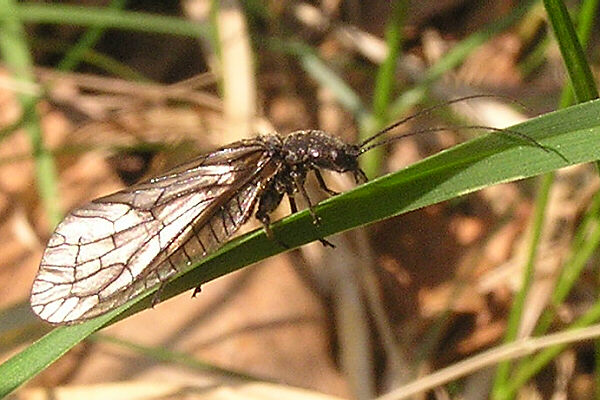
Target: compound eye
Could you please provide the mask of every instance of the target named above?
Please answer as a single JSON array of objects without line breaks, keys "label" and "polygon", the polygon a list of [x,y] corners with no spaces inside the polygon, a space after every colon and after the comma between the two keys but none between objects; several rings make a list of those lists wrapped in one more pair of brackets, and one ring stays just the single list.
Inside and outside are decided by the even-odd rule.
[{"label": "compound eye", "polygon": [[357,161],[358,161],[357,157],[350,152],[346,151],[339,151],[339,149],[336,153],[335,163],[341,170],[345,171],[357,169],[358,165]]},{"label": "compound eye", "polygon": [[331,153],[336,165],[344,167],[348,167],[347,165],[349,161],[348,155],[343,151],[336,150]]}]

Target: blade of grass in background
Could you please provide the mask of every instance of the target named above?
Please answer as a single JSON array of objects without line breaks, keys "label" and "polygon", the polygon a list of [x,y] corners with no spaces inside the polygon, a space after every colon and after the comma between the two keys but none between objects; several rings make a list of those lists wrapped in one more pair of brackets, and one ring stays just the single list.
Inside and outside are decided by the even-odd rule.
[{"label": "blade of grass in background", "polygon": [[220,65],[223,59],[222,55],[221,40],[219,33],[217,17],[219,10],[219,1],[211,0],[211,5],[209,13],[209,25],[208,34],[211,52],[216,59],[216,63],[209,60],[209,64],[218,64],[211,67],[212,70],[219,69],[216,74],[217,78],[217,90],[219,94],[219,98],[223,97],[224,90],[223,85],[223,76]]},{"label": "blade of grass in background", "polygon": [[550,36],[546,32],[540,39],[540,32],[545,32],[544,28],[547,24],[546,13],[542,3],[538,1],[516,26],[517,34],[522,44],[526,48],[531,47],[523,55],[518,62],[517,66],[521,76],[524,81],[534,79],[536,73],[546,64],[547,60],[549,46],[552,40]]},{"label": "blade of grass in background", "polygon": [[263,377],[255,376],[222,368],[210,363],[202,361],[183,353],[162,348],[146,346],[126,340],[98,333],[90,336],[89,340],[96,342],[106,343],[118,346],[124,348],[141,355],[147,358],[161,362],[171,363],[189,368],[195,371],[206,371],[237,379],[249,380],[276,383],[276,381]]},{"label": "blade of grass in background", "polygon": [[[571,21],[570,17],[562,0],[543,0],[562,54],[568,72],[575,96],[580,102],[599,97],[593,77],[577,35]],[[511,342],[517,339],[526,299],[532,282],[535,265],[549,194],[554,178],[554,174],[547,174],[541,182],[536,202],[534,218],[532,222],[531,239],[521,287],[518,292],[510,312],[504,339],[504,343]],[[511,378],[511,364],[508,360],[499,364],[496,375],[492,392],[493,398],[499,400],[514,398],[516,391],[515,380]],[[589,22],[581,25],[580,37],[587,43],[586,33],[590,33]],[[587,13],[596,7],[586,7]],[[539,357],[532,362],[539,364]],[[534,369],[524,366],[529,372]],[[549,362],[552,358],[543,358]],[[589,19],[588,14],[583,15]],[[510,384],[512,389],[507,389]],[[550,355],[551,351],[545,353]]]},{"label": "blade of grass in background", "polygon": [[[571,244],[571,256],[564,265],[552,295],[551,303],[554,307],[545,311],[541,316],[535,333],[539,335],[546,332],[555,316],[558,308],[574,286],[589,259],[597,248],[600,237],[600,216],[597,211],[598,201],[598,194],[576,232]],[[583,50],[579,51],[580,46],[586,46],[590,35],[598,6],[598,0],[586,0],[582,3],[578,18],[577,37],[570,28],[570,19],[563,4],[551,3],[549,9],[557,10],[551,21],[555,24],[568,25],[556,30],[559,41],[564,43],[561,48],[571,49],[565,57],[565,63],[586,63],[583,57]],[[557,347],[546,351],[533,359],[527,359],[520,363],[514,375],[516,378],[507,383],[506,391],[510,397],[514,397],[521,386],[538,373],[562,351],[565,347]],[[580,320],[571,327],[586,326],[597,321],[596,310],[600,307],[600,303],[596,303]],[[576,88],[569,81],[562,92],[560,107],[567,107],[573,100]],[[572,79],[588,79],[587,84],[579,85],[586,88],[591,95],[596,91],[594,82],[587,73],[582,73],[578,76],[570,75]],[[569,71],[590,70],[585,65],[567,69]],[[596,368],[596,381],[600,384],[600,377]],[[559,35],[558,31],[565,32]],[[596,390],[600,390],[600,385]]]},{"label": "blade of grass in background", "polygon": [[299,58],[301,65],[310,77],[314,79],[317,83],[326,87],[331,90],[337,100],[343,107],[354,115],[356,119],[360,121],[368,115],[366,109],[357,93],[326,64],[317,54],[314,49],[309,46],[299,42],[289,41],[284,41],[274,38],[270,38],[265,40],[266,45],[273,51],[285,53]]},{"label": "blade of grass in background", "polygon": [[[563,351],[567,348],[567,344],[563,344],[547,348],[523,364],[523,367],[519,368],[507,384],[503,393],[504,398],[511,398],[516,397],[518,390],[538,374],[553,360]],[[600,302],[598,302],[573,323],[568,326],[566,330],[572,330],[589,326],[600,321]]]},{"label": "blade of grass in background", "polygon": [[600,226],[599,222],[600,214],[600,192],[597,192],[573,239],[569,257],[565,263],[553,292],[552,291],[551,306],[545,310],[539,319],[535,332],[537,336],[544,334],[548,331],[556,315],[556,312],[571,291],[580,276],[590,257],[592,257],[597,248],[600,243]]},{"label": "blade of grass in background", "polygon": [[[425,73],[418,85],[405,91],[399,96],[387,107],[386,114],[391,118],[396,118],[407,113],[409,109],[423,100],[430,86],[447,72],[461,64],[469,54],[491,38],[514,24],[536,4],[538,0],[527,0],[505,17],[487,26],[460,42]],[[262,42],[266,43],[271,50],[293,55],[299,58],[303,67],[312,79],[331,90],[340,104],[355,116],[359,126],[367,127],[374,125],[372,117],[367,111],[360,98],[347,83],[328,67],[324,61],[318,57],[317,51],[306,44],[289,40],[285,41],[275,38],[265,38]],[[400,32],[394,33],[390,40],[397,41],[401,40]],[[401,20],[396,20],[397,24],[401,24]],[[400,8],[397,13],[403,12]]]},{"label": "blade of grass in background", "polygon": [[[62,218],[58,205],[57,176],[54,160],[50,152],[46,149],[43,139],[40,121],[37,111],[38,96],[30,93],[19,93],[18,97],[21,104],[25,129],[30,139],[35,165],[36,183],[48,219],[51,226],[58,224]],[[3,60],[16,81],[34,84],[32,61],[21,22],[16,16],[17,3],[12,0],[0,0],[0,50]]]},{"label": "blade of grass in background", "polygon": [[157,33],[186,36],[196,38],[200,36],[206,36],[210,33],[206,27],[198,23],[175,17],[162,16],[145,13],[95,7],[74,6],[55,3],[48,4],[28,3],[19,3],[13,11],[25,23],[38,23],[100,27],[106,29],[110,28],[153,33]]},{"label": "blade of grass in background", "polygon": [[[496,134],[484,136],[447,150],[398,172],[382,177],[341,195],[329,199],[316,206],[315,210],[321,218],[321,225],[316,229],[307,210],[292,215],[273,225],[274,233],[292,248],[317,239],[475,191],[490,185],[538,175],[569,165],[600,159],[600,101],[595,101],[536,118],[512,128],[537,140],[548,148],[548,152],[531,145],[517,142],[514,138]],[[79,325],[58,328],[0,366],[0,397],[8,394],[54,361],[77,343],[104,325],[151,306],[152,290],[106,315]],[[162,289],[162,298],[170,298],[198,285],[280,252],[282,248],[265,236],[264,231],[260,229],[232,241],[215,253],[177,277]]]},{"label": "blade of grass in background", "polygon": [[[449,395],[453,395],[452,389],[469,390],[469,384],[464,387],[458,383],[453,383],[463,377],[468,377],[492,366],[501,360],[517,359],[538,352],[555,345],[580,343],[594,338],[600,335],[600,326],[592,326],[572,331],[564,331],[537,338],[528,338],[515,342],[498,346],[482,352],[418,378],[408,384],[393,389],[374,400],[400,400],[413,398],[417,395],[427,396],[431,390],[444,386],[448,389]],[[487,378],[481,375],[476,378],[474,396],[464,396],[473,399],[487,398],[484,392]],[[527,396],[530,392],[523,397],[527,400],[533,396]],[[538,398],[535,394],[532,398]],[[584,395],[586,399],[591,397]]]},{"label": "blade of grass in background", "polygon": [[[491,38],[517,22],[536,2],[536,0],[527,0],[507,16],[487,26],[459,43],[426,72],[424,77],[417,86],[404,92],[390,104],[389,93],[382,93],[389,90],[392,59],[397,59],[398,55],[393,52],[389,53],[386,62],[390,64],[380,67],[381,90],[377,86],[374,93],[377,113],[385,114],[388,118],[397,118],[405,113],[413,106],[423,100],[430,86],[447,72],[462,63],[471,52]],[[292,55],[298,58],[307,74],[319,84],[329,89],[344,109],[352,113],[357,121],[361,131],[371,132],[376,124],[376,120],[367,110],[360,97],[349,85],[318,56],[317,50],[305,44],[291,40],[284,41],[277,38],[266,38],[259,43],[266,44],[270,50]],[[395,14],[388,24],[390,29],[389,34],[386,38],[388,46],[394,47],[398,52],[401,41],[401,34],[403,5],[401,1],[395,10]],[[369,133],[361,133],[365,138]],[[387,103],[386,107],[382,106]]]},{"label": "blade of grass in background", "polygon": [[[584,0],[581,4],[581,8],[577,18],[577,37],[582,48],[585,48],[589,40],[596,17],[600,1],[596,0]],[[570,80],[563,90],[561,95],[560,106],[563,108],[574,104],[574,90]],[[594,82],[592,77],[588,84]]]},{"label": "blade of grass in background", "polygon": [[[385,41],[387,48],[386,60],[379,66],[376,77],[373,98],[373,108],[371,116],[363,120],[359,130],[359,142],[361,142],[382,129],[389,121],[390,117],[389,112],[392,95],[395,87],[396,75],[396,67],[401,53],[402,39],[402,32],[406,15],[406,10],[408,5],[405,0],[395,0],[392,5],[392,12],[387,24],[385,35]],[[361,165],[366,174],[370,177],[379,176],[381,171],[382,157],[384,153],[384,148],[380,147],[366,154],[361,160]]]},{"label": "blade of grass in background", "polygon": [[460,65],[471,52],[495,36],[509,28],[521,19],[537,2],[537,0],[524,0],[509,14],[496,22],[490,24],[459,42],[438,61],[426,71],[423,77],[417,85],[405,91],[392,102],[389,114],[393,116],[404,115],[410,108],[419,103],[424,99],[431,85],[438,80],[447,72]]},{"label": "blade of grass in background", "polygon": [[[597,194],[576,232],[572,244],[571,253],[575,259],[572,261],[567,261],[564,266],[553,293],[553,300],[554,308],[547,309],[541,317],[538,325],[536,328],[536,334],[540,335],[546,332],[549,327],[559,306],[568,294],[578,278],[581,272],[585,262],[593,250],[589,245],[593,245],[593,240],[590,239],[589,235],[593,235],[591,225],[598,222],[599,217],[598,210],[600,206],[600,195]],[[600,2],[599,0],[585,0],[581,5],[581,10],[578,17],[578,27],[577,32],[579,40],[582,46],[586,46],[588,42],[598,6]],[[573,97],[573,86],[567,83],[563,89],[560,102],[560,107],[564,108],[572,104]],[[581,258],[585,254],[589,255]]]},{"label": "blade of grass in background", "polygon": [[[80,61],[86,63],[87,65],[95,67],[109,75],[132,81],[143,82],[150,82],[151,80],[135,69],[105,54],[98,52],[91,48],[87,48],[82,52]],[[33,38],[31,41],[31,46],[33,50],[40,49],[47,53],[52,53],[61,54],[68,53],[72,47],[63,42],[58,42],[57,40]]]},{"label": "blade of grass in background", "polygon": [[598,93],[595,81],[581,45],[572,23],[568,12],[562,0],[544,0],[544,4],[562,55],[575,96],[578,102],[582,102],[598,98]]},{"label": "blade of grass in background", "polygon": [[[517,339],[519,332],[521,320],[528,295],[533,281],[535,269],[535,263],[542,234],[548,197],[553,179],[553,174],[547,174],[541,180],[536,201],[535,210],[533,217],[527,256],[523,271],[521,282],[521,286],[516,294],[509,314],[505,333],[503,343],[508,343],[513,342]],[[494,399],[506,398],[504,393],[506,385],[510,376],[512,362],[508,360],[499,364],[496,374],[496,379],[494,383],[493,392]]]},{"label": "blade of grass in background", "polygon": [[[25,82],[33,82],[32,65],[21,22],[37,22],[91,26],[102,28],[117,28],[197,37],[206,33],[206,29],[201,25],[177,18],[150,15],[142,13],[126,12],[114,9],[82,7],[54,4],[17,3],[12,0],[0,0],[0,16],[1,20],[0,49],[4,61],[14,74],[15,78]],[[33,152],[36,163],[36,179],[42,200],[52,226],[56,225],[61,219],[56,184],[56,170],[52,156],[44,146],[40,124],[35,108],[38,96],[21,94],[20,99],[24,112],[24,121],[32,143]]]},{"label": "blade of grass in background", "polygon": [[[85,32],[76,44],[72,46],[70,50],[58,64],[57,69],[64,71],[71,71],[77,68],[77,67],[82,61],[86,52],[93,48],[98,41],[100,40],[106,29],[102,26],[94,26]],[[112,0],[107,9],[119,10],[124,8],[129,0]]]}]

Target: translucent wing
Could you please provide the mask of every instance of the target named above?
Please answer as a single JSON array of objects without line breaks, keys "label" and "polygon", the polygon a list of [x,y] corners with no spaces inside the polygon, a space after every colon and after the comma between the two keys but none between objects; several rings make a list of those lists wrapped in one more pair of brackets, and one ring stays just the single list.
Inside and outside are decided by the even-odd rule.
[{"label": "translucent wing", "polygon": [[71,212],[58,226],[49,241],[41,262],[40,269],[33,285],[31,300],[32,310],[43,319],[56,324],[74,322],[93,317],[118,306],[150,287],[167,280],[183,268],[214,250],[237,230],[251,215],[265,182],[276,172],[278,165],[258,143],[245,142],[209,154],[177,168],[162,176],[99,199]]}]

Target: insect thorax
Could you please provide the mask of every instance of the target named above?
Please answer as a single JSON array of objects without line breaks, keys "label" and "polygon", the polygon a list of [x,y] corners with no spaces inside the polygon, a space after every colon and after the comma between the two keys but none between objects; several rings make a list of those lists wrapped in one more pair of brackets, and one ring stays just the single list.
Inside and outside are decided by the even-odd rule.
[{"label": "insect thorax", "polygon": [[357,160],[359,153],[358,147],[346,143],[335,136],[331,135],[319,130],[305,130],[294,132],[283,138],[282,153],[284,157],[284,162],[289,165],[297,165],[307,170],[320,168],[327,169],[338,172],[355,171],[358,167]]}]

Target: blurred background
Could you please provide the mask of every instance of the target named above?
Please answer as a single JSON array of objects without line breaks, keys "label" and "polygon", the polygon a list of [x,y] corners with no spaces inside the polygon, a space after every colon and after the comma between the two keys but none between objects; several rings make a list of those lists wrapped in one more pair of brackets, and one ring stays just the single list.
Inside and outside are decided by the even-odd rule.
[{"label": "blurred background", "polygon": [[[399,132],[445,125],[447,132],[408,138],[366,156],[362,164],[370,178],[394,171],[481,133],[450,129],[459,125],[509,126],[559,107],[565,80],[564,66],[540,1],[471,1],[467,0],[383,1],[179,1],[75,0],[67,2],[19,2],[18,6],[33,69],[30,83],[17,82],[5,49],[0,74],[0,360],[6,360],[52,328],[29,312],[28,297],[44,246],[61,214],[94,198],[105,195],[230,142],[261,133],[286,133],[301,129],[322,129],[353,143],[422,108],[464,96],[483,94],[500,95],[451,104],[401,126]],[[96,395],[106,398],[293,398],[372,398],[502,343],[515,295],[521,286],[538,183],[534,180],[496,186],[327,239],[337,246],[330,250],[317,243],[269,259],[204,285],[199,296],[180,295],[101,331],[76,347],[14,394],[15,398],[28,399],[41,395],[69,398]],[[558,173],[549,196],[534,277],[519,325],[520,336],[530,336],[550,303],[555,281],[569,256],[583,217],[597,202],[598,176],[592,166],[578,166]],[[563,352],[517,390],[521,398],[595,398],[595,345],[583,343]],[[598,274],[594,241],[576,284],[547,321],[552,330],[563,329],[597,299]],[[421,399],[488,398],[495,375],[493,364],[416,397]],[[20,101],[25,96],[38,96],[39,136],[27,133]],[[589,61],[596,72],[599,31],[594,26],[590,33]],[[343,192],[354,185],[349,177],[326,174],[331,187]],[[568,4],[574,18],[583,5],[574,0]],[[290,213],[285,200],[274,220]],[[315,186],[309,189],[315,200],[322,196]],[[246,382],[270,382],[276,384],[247,386]]]}]

